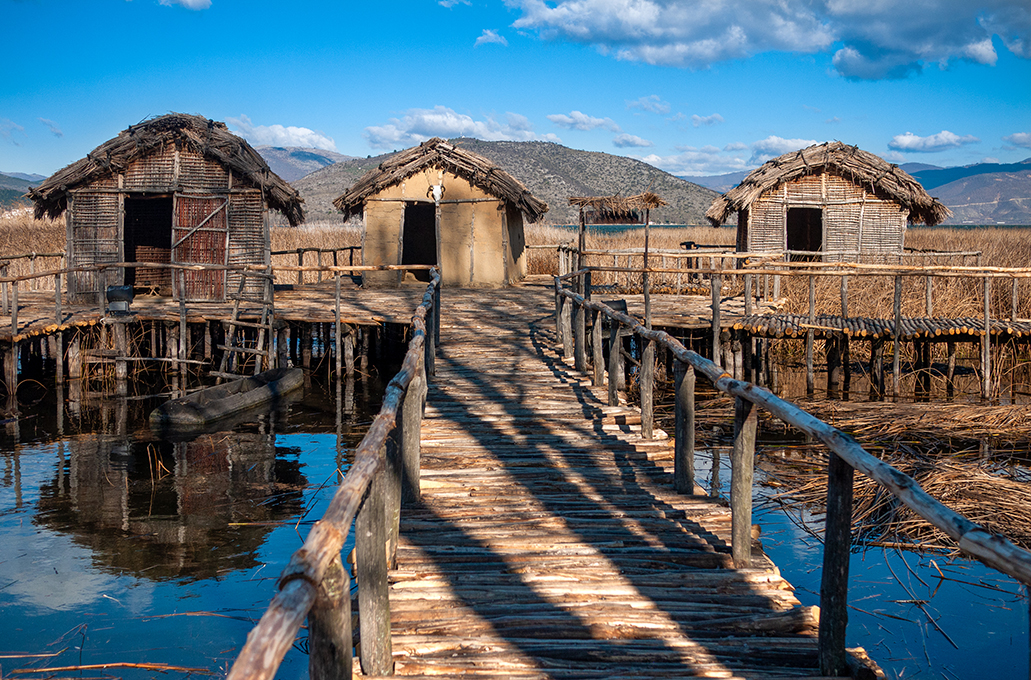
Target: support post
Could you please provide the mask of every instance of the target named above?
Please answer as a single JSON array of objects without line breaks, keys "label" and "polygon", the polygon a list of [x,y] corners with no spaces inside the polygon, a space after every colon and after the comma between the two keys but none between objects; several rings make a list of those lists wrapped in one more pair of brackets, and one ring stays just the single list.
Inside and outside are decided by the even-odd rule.
[{"label": "support post", "polygon": [[[806,382],[807,396],[812,397],[815,390],[814,359],[814,346],[815,336],[813,327],[806,330],[805,347],[806,375]],[[808,276],[809,292],[808,322],[810,326],[815,324],[815,276],[811,274]]]},{"label": "support post", "polygon": [[902,319],[901,314],[902,276],[897,274],[894,283],[894,298],[893,305],[894,315],[893,338],[893,398],[897,400],[900,392],[901,372],[900,358],[901,350],[901,343],[900,339],[901,335]]},{"label": "support post", "polygon": [[[392,646],[390,631],[390,611],[388,593],[386,548],[387,528],[384,501],[385,481],[383,471],[374,476],[355,521],[356,561],[355,567],[358,591],[361,651],[360,662],[362,672],[366,675],[393,675]],[[385,449],[381,449],[378,455],[385,457]]]},{"label": "support post", "polygon": [[878,399],[882,399],[885,395],[884,366],[884,339],[877,338],[871,341],[870,356],[870,371],[871,391],[875,393]]},{"label": "support post", "polygon": [[642,439],[652,439],[654,426],[653,411],[654,387],[655,357],[655,344],[653,340],[646,339],[641,355],[640,377],[639,384],[642,419]]},{"label": "support post", "polygon": [[832,399],[836,399],[840,396],[842,365],[842,336],[831,335],[826,338],[827,376],[827,396]]},{"label": "support post", "polygon": [[818,651],[821,674],[828,676],[840,676],[849,675],[845,645],[845,637],[848,617],[847,604],[854,472],[852,467],[831,450],[828,473],[828,487],[823,564],[820,594],[820,613]]},{"label": "support post", "polygon": [[720,315],[720,303],[722,283],[720,274],[712,273],[710,280],[712,301],[711,305],[712,315],[712,360],[718,367],[722,367],[721,350],[720,327],[721,322]]},{"label": "support post", "polygon": [[621,368],[620,355],[620,351],[622,343],[620,335],[620,323],[616,320],[610,318],[608,376],[608,406],[618,406],[618,388],[620,381]]},{"label": "support post", "polygon": [[574,350],[574,366],[577,372],[583,374],[587,373],[586,348],[586,310],[585,305],[576,300],[571,300],[574,306],[573,330]]},{"label": "support post", "polygon": [[[418,367],[416,375],[409,385],[406,393],[401,411],[402,477],[402,487],[401,504],[404,508],[420,501],[421,495],[421,437],[421,426],[426,387],[424,364]],[[431,344],[427,339],[426,346]]]},{"label": "support post", "polygon": [[678,360],[674,364],[675,388],[675,431],[674,486],[675,491],[682,494],[693,494],[695,483],[694,460],[695,436],[695,368]]},{"label": "support post", "polygon": [[308,615],[309,651],[309,677],[313,680],[352,680],[352,633],[350,579],[338,554],[330,564],[319,586],[316,600]]},{"label": "support post", "polygon": [[602,385],[604,381],[604,373],[605,369],[604,364],[603,341],[602,337],[604,317],[600,311],[593,311],[592,338],[593,378],[592,383],[596,386]]},{"label": "support post", "polygon": [[735,397],[734,437],[732,455],[731,499],[732,519],[732,555],[735,568],[749,568],[751,563],[752,492],[754,469],[754,457],[757,422],[757,407],[751,402],[740,397]]},{"label": "support post", "polygon": [[[990,307],[991,281],[990,277],[985,277],[983,286],[984,292],[983,304],[984,334],[982,335],[981,352],[982,394],[983,399],[990,399],[993,395],[991,368],[991,324]],[[18,287],[14,287],[15,293]]]}]

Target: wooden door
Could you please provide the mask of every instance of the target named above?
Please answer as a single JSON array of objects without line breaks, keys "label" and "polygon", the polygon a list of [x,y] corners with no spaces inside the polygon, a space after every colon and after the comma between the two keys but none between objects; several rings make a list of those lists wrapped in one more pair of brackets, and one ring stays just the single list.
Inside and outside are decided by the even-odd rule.
[{"label": "wooden door", "polygon": [[[185,265],[202,264],[226,265],[228,261],[228,222],[227,218],[228,196],[201,196],[176,194],[175,214],[172,237],[172,263]],[[190,301],[224,301],[226,296],[226,270],[185,271],[185,300]],[[178,272],[173,272],[173,287],[175,299],[180,299],[184,292],[180,290],[182,280]]]}]

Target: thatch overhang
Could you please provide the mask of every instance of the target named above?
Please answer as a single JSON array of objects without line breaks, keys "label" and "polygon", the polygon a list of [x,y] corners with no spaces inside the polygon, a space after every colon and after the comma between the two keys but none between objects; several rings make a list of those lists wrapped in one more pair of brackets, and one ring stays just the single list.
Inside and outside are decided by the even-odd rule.
[{"label": "thatch overhang", "polygon": [[570,206],[576,206],[582,209],[589,208],[599,212],[614,215],[631,215],[640,210],[657,208],[669,204],[656,194],[652,192],[645,192],[640,194],[625,197],[620,195],[606,196],[572,197],[568,199]]},{"label": "thatch overhang", "polygon": [[873,154],[839,142],[825,142],[772,159],[751,173],[736,187],[713,201],[705,216],[717,227],[727,221],[733,213],[745,210],[762,195],[778,186],[807,175],[816,175],[824,172],[837,175],[869,190],[880,197],[897,203],[909,211],[909,221],[932,226],[942,222],[952,214],[948,208],[928,194],[916,179],[896,166]]},{"label": "thatch overhang", "polygon": [[295,189],[270,170],[264,159],[243,139],[231,133],[224,123],[189,114],[172,113],[150,119],[124,130],[116,137],[98,146],[84,158],[60,170],[27,194],[35,203],[35,216],[57,218],[67,209],[68,192],[84,185],[125,171],[131,163],[163,148],[172,141],[178,148],[196,152],[205,158],[219,163],[257,188],[262,189],[269,208],[280,211],[294,227],[304,221],[303,200]]},{"label": "thatch overhang", "polygon": [[400,152],[360,178],[349,190],[333,201],[334,206],[349,217],[360,213],[366,199],[386,188],[396,185],[413,175],[427,168],[437,168],[453,173],[490,194],[513,204],[525,214],[530,222],[538,222],[548,210],[547,204],[534,197],[522,183],[481,155],[460,148],[440,138],[433,138],[417,146]]}]

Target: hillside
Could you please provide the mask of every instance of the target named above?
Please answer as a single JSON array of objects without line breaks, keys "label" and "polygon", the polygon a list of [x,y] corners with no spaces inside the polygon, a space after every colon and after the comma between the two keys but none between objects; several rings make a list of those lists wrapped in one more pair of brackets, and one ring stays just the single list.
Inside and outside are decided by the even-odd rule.
[{"label": "hillside", "polygon": [[937,187],[931,193],[953,211],[953,216],[944,224],[984,224],[1031,225],[1031,165],[1021,172],[1002,172],[969,176]]},{"label": "hillside", "polygon": [[[578,221],[578,212],[567,204],[569,196],[602,195],[631,195],[647,190],[655,192],[671,205],[653,212],[652,220],[658,223],[704,224],[704,213],[717,193],[685,181],[640,161],[604,153],[581,151],[546,142],[489,142],[472,139],[456,139],[454,143],[486,157],[524,183],[535,196],[550,205],[545,221],[555,224],[569,224]],[[350,160],[321,169],[293,183],[305,199],[305,209],[309,220],[340,218],[330,203],[367,171],[377,166],[392,154],[370,158]]]},{"label": "hillside", "polygon": [[340,162],[352,159],[353,157],[326,150],[312,148],[290,147],[276,147],[264,145],[254,147],[269,165],[270,169],[285,181],[292,182],[324,167]]},{"label": "hillside", "polygon": [[6,209],[18,206],[27,206],[31,202],[23,196],[29,187],[39,183],[39,181],[30,181],[17,177],[0,173],[0,209]]}]

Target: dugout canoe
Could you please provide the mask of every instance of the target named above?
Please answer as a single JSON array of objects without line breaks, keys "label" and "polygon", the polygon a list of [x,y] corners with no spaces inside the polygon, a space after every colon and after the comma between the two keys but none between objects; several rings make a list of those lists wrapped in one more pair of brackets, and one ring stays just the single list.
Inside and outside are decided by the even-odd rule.
[{"label": "dugout canoe", "polygon": [[150,413],[149,421],[154,430],[202,428],[238,413],[268,404],[273,404],[283,396],[303,386],[303,370],[299,368],[280,368],[263,372],[257,375],[206,388],[177,399],[169,400]]}]

